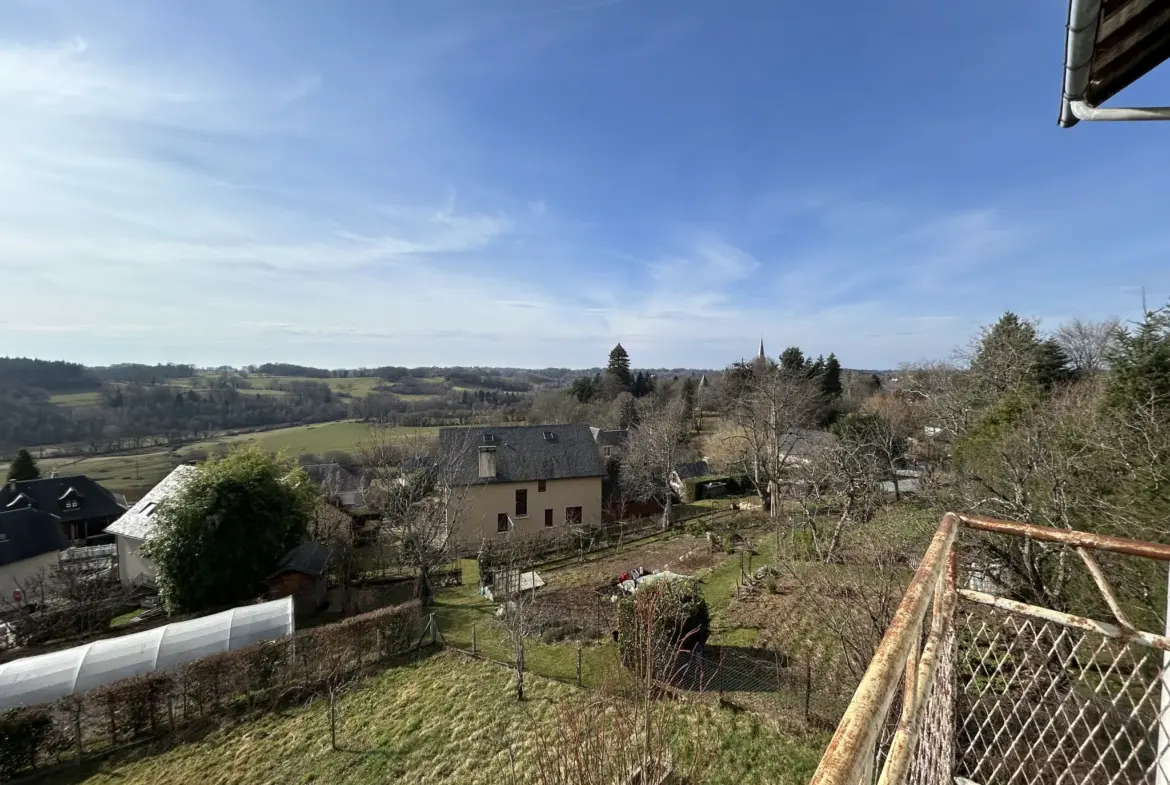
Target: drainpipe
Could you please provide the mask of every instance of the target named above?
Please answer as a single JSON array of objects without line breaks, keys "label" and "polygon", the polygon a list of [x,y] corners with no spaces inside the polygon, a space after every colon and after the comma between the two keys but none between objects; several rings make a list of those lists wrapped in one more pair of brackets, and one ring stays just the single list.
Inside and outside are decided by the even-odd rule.
[{"label": "drainpipe", "polygon": [[1070,0],[1066,39],[1065,67],[1060,122],[1061,127],[1072,127],[1079,119],[1073,110],[1072,103],[1082,101],[1088,85],[1090,71],[1095,50],[1096,38],[1100,17],[1101,0]]},{"label": "drainpipe", "polygon": [[1101,0],[1070,0],[1066,39],[1065,69],[1061,110],[1059,123],[1061,127],[1071,127],[1081,120],[1090,121],[1141,121],[1170,120],[1170,107],[1108,108],[1097,108],[1084,101],[1084,95],[1087,90],[1101,14]]}]

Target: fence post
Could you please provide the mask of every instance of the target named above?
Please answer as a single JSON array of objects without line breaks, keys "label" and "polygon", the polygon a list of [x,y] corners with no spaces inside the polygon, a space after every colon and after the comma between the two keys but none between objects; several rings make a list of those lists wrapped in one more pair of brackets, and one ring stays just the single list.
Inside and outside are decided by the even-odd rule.
[{"label": "fence post", "polygon": [[576,667],[576,671],[577,687],[583,687],[582,678],[582,648],[579,646],[577,650]]},{"label": "fence post", "polygon": [[476,626],[473,622],[472,627],[472,639],[471,650],[473,655],[477,655],[477,631]]},{"label": "fence post", "polygon": [[76,747],[76,755],[77,763],[80,764],[83,759],[83,746],[81,716],[81,702],[74,699],[74,715],[73,719]]},{"label": "fence post", "polygon": [[[1170,766],[1170,711],[1170,652],[1165,652],[1162,659],[1161,690],[1159,707],[1158,742],[1155,759],[1156,785],[1170,785],[1170,778],[1165,767]],[[1170,613],[1166,617],[1166,634],[1170,636]],[[1170,612],[1170,593],[1167,597],[1167,610]],[[1170,575],[1168,575],[1168,586],[1170,586]]]},{"label": "fence post", "polygon": [[434,645],[437,641],[436,629],[435,624],[435,615],[432,611],[429,618],[429,626],[430,630],[431,644]]}]

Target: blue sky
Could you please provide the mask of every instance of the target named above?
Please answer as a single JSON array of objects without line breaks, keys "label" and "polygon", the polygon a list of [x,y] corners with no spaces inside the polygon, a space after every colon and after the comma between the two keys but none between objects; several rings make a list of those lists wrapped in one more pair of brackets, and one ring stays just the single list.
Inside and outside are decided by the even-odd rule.
[{"label": "blue sky", "polygon": [[[883,367],[943,355],[1007,308],[1054,326],[1067,317],[1137,316],[1142,286],[1155,304],[1170,296],[1170,231],[1163,175],[1170,160],[1170,126],[1150,123],[1057,125],[1066,1],[949,3],[908,0],[799,3],[782,0],[529,0],[78,2],[6,1],[0,7],[0,353],[106,362],[171,360],[207,364],[288,361],[319,365],[598,365],[620,340],[637,366],[718,366],[752,353],[762,334],[772,355],[793,343],[814,354],[835,351],[848,367]],[[1166,103],[1170,78],[1163,69],[1118,98],[1129,103]]]}]

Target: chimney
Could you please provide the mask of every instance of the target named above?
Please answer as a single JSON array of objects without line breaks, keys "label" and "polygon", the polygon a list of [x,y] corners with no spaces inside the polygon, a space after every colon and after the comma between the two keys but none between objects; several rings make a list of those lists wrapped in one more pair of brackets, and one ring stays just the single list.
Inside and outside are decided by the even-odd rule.
[{"label": "chimney", "polygon": [[495,478],[497,475],[497,461],[496,450],[494,446],[480,446],[478,456],[478,474],[479,478],[484,479]]}]

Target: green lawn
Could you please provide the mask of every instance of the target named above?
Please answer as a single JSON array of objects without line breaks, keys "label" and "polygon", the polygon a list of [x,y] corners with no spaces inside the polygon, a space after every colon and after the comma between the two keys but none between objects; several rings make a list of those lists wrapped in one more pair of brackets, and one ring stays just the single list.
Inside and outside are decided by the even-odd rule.
[{"label": "green lawn", "polygon": [[[506,669],[448,651],[372,676],[341,701],[339,719],[340,752],[331,750],[325,701],[272,714],[151,755],[141,749],[95,764],[83,772],[69,771],[47,782],[117,783],[127,785],[166,782],[249,783],[483,783],[490,785],[537,782],[538,751],[555,737],[557,727],[596,694],[532,676],[527,679],[527,701],[515,702],[511,674]],[[666,736],[679,746],[694,739],[685,729],[698,725],[706,739],[699,751],[711,767],[702,773],[701,781],[711,783],[802,785],[810,778],[827,738],[825,734],[786,736],[752,716],[690,703],[671,705]]]},{"label": "green lawn", "polygon": [[[228,446],[244,443],[252,443],[272,452],[283,450],[295,456],[307,453],[319,454],[335,450],[353,452],[369,439],[371,426],[365,423],[350,421],[339,421],[222,437],[187,445],[177,450],[158,450],[135,455],[112,455],[77,458],[47,458],[39,461],[43,473],[54,470],[61,474],[85,474],[112,490],[137,498],[168,474],[175,466],[198,453],[210,453],[220,444]],[[395,439],[432,435],[438,431],[433,427],[392,427],[386,432]]]}]

